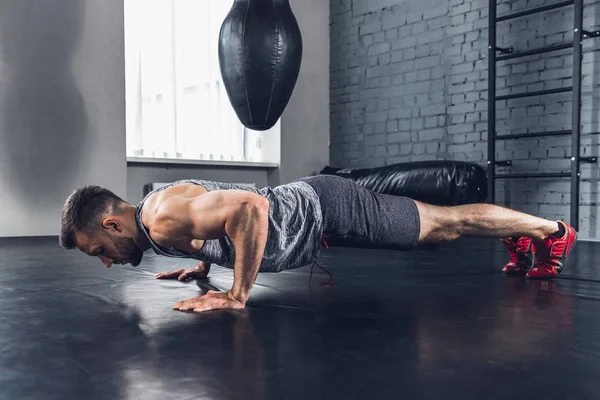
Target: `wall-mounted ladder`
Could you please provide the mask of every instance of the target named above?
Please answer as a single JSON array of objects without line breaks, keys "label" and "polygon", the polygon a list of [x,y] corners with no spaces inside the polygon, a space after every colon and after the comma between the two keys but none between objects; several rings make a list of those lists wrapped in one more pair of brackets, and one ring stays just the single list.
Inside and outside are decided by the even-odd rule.
[{"label": "wall-mounted ladder", "polygon": [[[583,0],[568,0],[523,11],[496,17],[496,11],[497,5],[495,0],[490,0],[489,7],[488,110],[488,198],[491,203],[495,203],[495,180],[500,179],[551,178],[570,178],[570,219],[569,223],[574,229],[578,230],[579,220],[580,169],[580,163],[596,163],[596,157],[580,157],[581,120],[582,42],[584,38],[594,38],[600,36],[600,31],[591,32],[583,30]],[[573,69],[572,86],[563,88],[537,91],[508,95],[496,96],[496,63],[500,61],[561,50],[572,48],[573,54]],[[572,121],[571,130],[548,131],[519,134],[496,135],[496,101],[553,94],[565,92],[572,92]],[[514,52],[512,47],[504,48],[496,46],[496,23],[564,7],[574,5],[573,42],[545,47],[526,51]],[[563,136],[571,135],[571,172],[560,173],[496,174],[496,166],[512,166],[512,160],[495,160],[496,141],[536,137]]]}]

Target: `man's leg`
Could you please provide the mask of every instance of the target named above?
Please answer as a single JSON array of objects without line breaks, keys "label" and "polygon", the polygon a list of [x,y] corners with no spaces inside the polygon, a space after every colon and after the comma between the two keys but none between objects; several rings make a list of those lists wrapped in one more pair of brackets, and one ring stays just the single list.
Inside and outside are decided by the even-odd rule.
[{"label": "man's leg", "polygon": [[421,228],[419,236],[419,243],[428,243],[453,240],[464,236],[477,237],[493,237],[501,239],[526,237],[532,239],[536,258],[536,264],[528,273],[528,277],[544,278],[557,276],[563,270],[565,260],[576,241],[576,232],[566,224],[562,222],[552,221],[495,205],[485,204],[478,204],[449,207],[439,207],[416,202],[420,217]]},{"label": "man's leg", "polygon": [[506,238],[530,237],[535,244],[536,264],[527,275],[531,277],[552,277],[561,272],[564,265],[564,260],[570,251],[576,239],[576,232],[565,224],[561,228],[558,223],[494,205],[478,204],[449,207],[432,206],[405,197],[380,194],[367,189],[350,180],[335,176],[320,175],[299,179],[313,186],[320,200],[323,216],[325,233],[342,238],[346,243],[365,247],[410,250],[422,243],[433,243],[453,240],[464,236]]},{"label": "man's leg", "polygon": [[479,237],[489,237],[502,238],[528,236],[535,240],[539,241],[559,231],[559,226],[557,222],[548,220],[494,205],[486,204],[477,204],[448,207],[433,206],[417,202],[421,224],[421,231],[419,237],[419,242],[435,242],[451,240],[464,236]]}]

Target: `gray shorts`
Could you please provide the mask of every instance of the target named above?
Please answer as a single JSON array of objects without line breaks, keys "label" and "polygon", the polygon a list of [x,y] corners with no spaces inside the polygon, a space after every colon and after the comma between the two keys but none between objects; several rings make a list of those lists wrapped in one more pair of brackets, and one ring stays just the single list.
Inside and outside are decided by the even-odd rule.
[{"label": "gray shorts", "polygon": [[320,175],[297,179],[312,186],[319,198],[323,215],[324,231],[327,243],[331,245],[345,245],[372,248],[383,248],[401,250],[413,250],[417,245],[420,232],[420,220],[418,210],[414,201],[410,198],[377,193],[363,187],[348,179],[330,175]]}]

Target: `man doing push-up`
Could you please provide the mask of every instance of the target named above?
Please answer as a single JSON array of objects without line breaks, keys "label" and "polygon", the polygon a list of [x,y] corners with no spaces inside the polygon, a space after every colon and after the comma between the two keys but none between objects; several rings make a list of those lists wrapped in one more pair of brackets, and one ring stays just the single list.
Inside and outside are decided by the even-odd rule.
[{"label": "man doing push-up", "polygon": [[76,190],[67,199],[62,212],[60,243],[66,249],[77,248],[91,256],[98,256],[106,267],[116,264],[139,265],[146,249],[165,256],[199,260],[197,268],[157,274],[157,278],[177,278],[181,280],[206,277],[212,263],[234,269],[233,287],[227,292],[210,291],[205,295],[178,302],[173,309],[201,311],[229,308],[233,309],[244,308],[258,272],[278,272],[311,264],[319,255],[323,234],[360,242],[364,246],[410,251],[422,243],[450,241],[464,236],[499,238],[506,245],[511,259],[502,269],[507,273],[519,273],[531,278],[554,278],[562,272],[567,257],[575,243],[577,232],[563,221],[552,221],[491,204],[476,204],[447,207],[434,206],[404,197],[380,194],[366,189],[347,179],[326,174],[299,179],[289,184],[259,189],[249,186],[201,180],[181,180],[152,191],[136,206],[129,204],[108,190],[97,186],[87,186]]}]

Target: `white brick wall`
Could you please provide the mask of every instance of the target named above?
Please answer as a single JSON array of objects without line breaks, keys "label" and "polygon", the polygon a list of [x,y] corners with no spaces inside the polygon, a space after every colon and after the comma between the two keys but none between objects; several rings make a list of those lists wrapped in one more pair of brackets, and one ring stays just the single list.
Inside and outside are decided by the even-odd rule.
[{"label": "white brick wall", "polygon": [[[372,167],[398,162],[437,159],[460,159],[484,164],[487,157],[487,68],[488,0],[450,0],[443,2],[432,0],[331,0],[331,164],[350,167]],[[540,55],[497,62],[497,95],[571,86],[572,58],[570,49]],[[565,93],[497,102],[497,133],[502,134],[571,129],[571,93]],[[573,6],[497,24],[498,46],[512,46],[516,51],[569,42],[572,36]],[[497,181],[497,199],[499,204],[551,218],[569,220],[569,180],[547,180]],[[513,160],[513,167],[498,172],[568,172],[571,164],[565,157],[571,153],[569,137],[552,137],[497,142],[496,158]],[[584,41],[582,113],[582,154],[588,156],[600,156],[600,135],[589,135],[600,130],[600,51],[600,39]],[[580,230],[583,237],[600,239],[598,220],[600,165],[582,165]],[[600,1],[585,0],[584,29],[600,29]],[[545,4],[538,0],[499,1],[497,14],[501,15]]]}]

